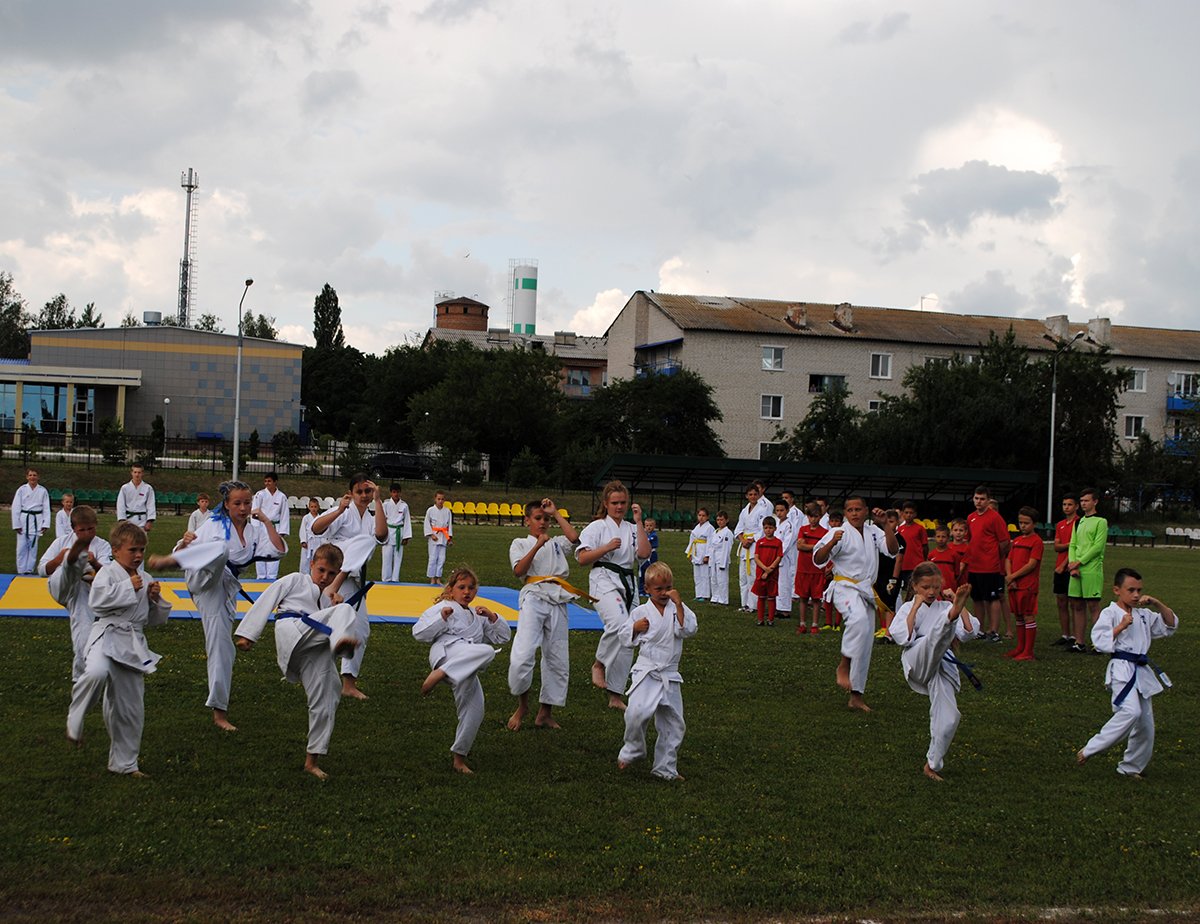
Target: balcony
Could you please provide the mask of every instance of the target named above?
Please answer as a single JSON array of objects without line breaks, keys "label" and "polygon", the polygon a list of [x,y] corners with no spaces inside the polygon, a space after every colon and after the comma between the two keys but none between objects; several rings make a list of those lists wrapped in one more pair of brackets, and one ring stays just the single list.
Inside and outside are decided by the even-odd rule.
[{"label": "balcony", "polygon": [[1167,398],[1166,409],[1168,413],[1185,413],[1197,410],[1197,400],[1195,395],[1190,396],[1178,394],[1170,394]]},{"label": "balcony", "polygon": [[679,360],[667,358],[659,360],[638,362],[635,367],[637,378],[644,378],[652,375],[671,376],[677,374],[683,367]]}]

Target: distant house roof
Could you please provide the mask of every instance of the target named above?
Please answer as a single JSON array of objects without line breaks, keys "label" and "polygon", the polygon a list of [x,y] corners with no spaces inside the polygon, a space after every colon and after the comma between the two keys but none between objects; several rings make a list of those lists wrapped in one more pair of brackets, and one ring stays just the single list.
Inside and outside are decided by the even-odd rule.
[{"label": "distant house roof", "polygon": [[[1032,351],[1053,349],[1045,337],[1049,329],[1048,322],[1039,318],[998,317],[905,309],[718,296],[679,295],[640,291],[633,296],[646,298],[682,330],[746,333],[777,336],[904,342],[961,350],[972,349],[987,341],[990,332],[1002,334],[1011,326],[1019,345]],[[1111,325],[1108,343],[1115,355],[1196,361],[1200,358],[1200,331]],[[1088,323],[1070,323],[1064,328],[1067,339],[1082,330],[1086,336],[1091,329]],[[1081,345],[1095,342],[1083,338]]]},{"label": "distant house roof", "polygon": [[605,337],[580,336],[570,333],[559,332],[552,335],[529,335],[510,332],[506,330],[473,331],[433,327],[429,329],[424,340],[425,347],[434,341],[453,342],[466,341],[480,349],[541,349],[562,359],[602,363],[607,362],[607,342]]},{"label": "distant house roof", "polygon": [[443,305],[452,305],[459,304],[475,306],[479,306],[487,309],[489,306],[479,301],[469,297],[461,296],[457,297],[451,297],[435,303],[435,307],[439,307]]}]

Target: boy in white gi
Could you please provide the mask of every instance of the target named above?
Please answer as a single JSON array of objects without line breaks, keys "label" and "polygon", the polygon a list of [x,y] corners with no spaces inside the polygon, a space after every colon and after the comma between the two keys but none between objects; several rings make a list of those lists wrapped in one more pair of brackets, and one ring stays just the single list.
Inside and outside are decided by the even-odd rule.
[{"label": "boy in white gi", "polygon": [[389,537],[383,548],[382,580],[398,583],[405,549],[412,536],[411,520],[409,506],[401,497],[401,484],[394,482],[389,485],[390,497],[382,502],[389,532]]},{"label": "boy in white gi", "polygon": [[270,615],[275,614],[275,639],[278,664],[287,681],[302,684],[306,694],[309,719],[304,770],[322,780],[327,779],[327,773],[319,767],[319,758],[328,753],[337,707],[341,697],[341,681],[337,668],[337,656],[354,648],[359,643],[354,634],[355,613],[330,586],[339,575],[343,558],[341,550],[335,545],[323,545],[315,554],[309,572],[286,575],[261,594],[241,621],[235,633],[237,649],[248,652],[260,637]]},{"label": "boy in white gi", "polygon": [[309,569],[315,549],[324,543],[324,537],[316,537],[312,532],[312,524],[321,514],[319,501],[315,498],[311,498],[308,502],[308,511],[303,517],[299,528],[300,552],[299,573],[307,573]]},{"label": "boy in white gi", "polygon": [[620,643],[619,631],[635,601],[637,589],[637,562],[650,557],[651,549],[642,520],[640,505],[632,505],[633,523],[624,520],[629,501],[628,491],[620,481],[611,481],[604,487],[596,518],[581,531],[575,558],[580,564],[591,569],[589,577],[589,592],[596,600],[595,609],[604,626],[592,668],[592,681],[595,686],[607,691],[609,707],[622,710],[626,707],[622,698],[632,662],[632,653]]},{"label": "boy in white gi", "polygon": [[143,480],[144,474],[143,466],[136,464],[131,467],[131,479],[119,489],[117,496],[117,521],[127,521],[139,526],[148,533],[152,529],[156,516],[156,505],[154,488]]},{"label": "boy in white gi", "polygon": [[[314,520],[311,529],[314,536],[342,547],[344,558],[342,569],[344,584],[340,580],[333,590],[340,590],[355,609],[357,617],[355,634],[360,643],[349,656],[342,658],[341,670],[343,681],[342,695],[361,700],[369,698],[357,687],[370,629],[369,614],[366,603],[366,593],[370,586],[366,578],[367,563],[376,548],[387,540],[387,525],[378,487],[363,473],[357,473],[349,480],[349,489],[337,505]],[[370,537],[371,543],[358,544],[360,537]],[[374,514],[369,509],[373,500],[375,504]]]},{"label": "boy in white gi", "polygon": [[775,538],[779,539],[783,547],[783,556],[778,566],[778,591],[776,601],[776,618],[790,618],[792,602],[794,594],[797,562],[797,535],[790,509],[785,501],[775,503],[774,516],[777,522]]},{"label": "boy in white gi", "polygon": [[712,595],[711,584],[711,565],[710,558],[715,530],[709,520],[709,514],[706,508],[700,508],[697,512],[697,524],[691,531],[685,552],[692,566],[694,585],[694,597],[699,602],[707,602]]},{"label": "boy in white gi", "polygon": [[944,759],[961,719],[955,696],[961,686],[959,663],[949,651],[954,640],[963,642],[973,639],[979,628],[979,621],[965,609],[970,593],[969,583],[959,587],[951,601],[944,599],[942,577],[937,565],[931,562],[921,562],[912,571],[910,588],[914,598],[900,606],[889,627],[890,636],[902,649],[902,671],[910,687],[930,699],[930,741],[923,773],[930,779],[940,782]]},{"label": "boy in white gi", "polygon": [[665,562],[657,562],[647,568],[645,579],[649,602],[633,609],[620,629],[621,643],[628,648],[639,647],[638,659],[633,668],[625,719],[624,744],[618,756],[618,767],[623,770],[646,753],[646,732],[652,719],[657,733],[652,775],[668,780],[683,780],[677,769],[677,757],[685,732],[679,665],[684,639],[694,636],[697,630],[696,616],[682,601],[678,591],[674,589],[672,571]]},{"label": "boy in white gi", "polygon": [[833,604],[843,617],[842,657],[836,672],[837,685],[850,693],[848,708],[869,712],[864,696],[873,644],[875,616],[877,604],[873,586],[877,577],[880,554],[894,557],[899,549],[894,524],[880,507],[871,511],[875,523],[867,523],[867,504],[861,496],[850,496],[844,506],[844,525],[830,530],[814,545],[813,560],[818,567],[832,562],[832,576],[822,599]]},{"label": "boy in white gi", "polygon": [[189,516],[187,531],[194,533],[198,531],[201,525],[208,520],[212,513],[210,509],[211,497],[206,493],[201,492],[197,496],[197,509],[192,512]]},{"label": "boy in white gi", "polygon": [[711,541],[710,557],[710,578],[711,602],[715,604],[729,605],[729,569],[734,541],[733,531],[728,528],[728,514],[724,511],[718,511],[716,519],[716,529]]},{"label": "boy in white gi", "polygon": [[449,682],[453,690],[459,720],[451,750],[454,770],[468,775],[473,772],[465,762],[484,716],[484,692],[478,676],[494,660],[497,650],[492,645],[507,642],[512,634],[508,623],[485,606],[470,607],[479,585],[475,575],[469,568],[457,568],[451,575],[435,604],[425,611],[413,627],[414,639],[432,644],[429,659],[431,671],[422,685],[422,693],[427,694],[443,681]]},{"label": "boy in white gi", "polygon": [[39,563],[39,573],[48,577],[48,590],[53,599],[68,610],[73,651],[72,680],[78,680],[84,669],[86,646],[95,618],[89,602],[91,585],[96,574],[112,560],[110,543],[96,536],[97,517],[95,512],[90,506],[79,506],[72,511],[72,532],[51,544]]},{"label": "boy in white gi", "polygon": [[[290,535],[290,513],[286,494],[278,489],[278,480],[276,472],[270,472],[263,477],[264,487],[255,494],[252,503],[252,508],[263,512],[270,521],[275,525],[276,531],[280,536]],[[258,580],[273,581],[279,576],[279,559],[256,561],[256,576]]]},{"label": "boy in white gi", "polygon": [[752,586],[755,579],[754,544],[762,535],[761,523],[764,517],[771,514],[772,508],[763,502],[763,497],[759,484],[755,482],[747,486],[745,493],[747,504],[741,509],[737,525],[734,530],[734,538],[739,543],[738,558],[738,566],[741,608],[742,612],[754,612],[757,607],[757,601],[752,591]]},{"label": "boy in white gi", "polygon": [[1173,635],[1178,626],[1178,618],[1173,610],[1156,598],[1142,594],[1142,576],[1132,568],[1121,568],[1115,573],[1113,592],[1116,600],[1101,611],[1092,629],[1092,644],[1097,651],[1108,653],[1111,659],[1106,670],[1105,685],[1111,691],[1113,716],[1077,753],[1077,762],[1081,765],[1091,757],[1127,738],[1128,742],[1116,772],[1138,780],[1152,758],[1155,730],[1151,698],[1171,685],[1169,679],[1148,657],[1151,640]]},{"label": "boy in white gi", "polygon": [[[541,648],[541,686],[538,711],[533,724],[539,728],[560,728],[552,714],[553,706],[565,706],[569,677],[567,604],[577,596],[587,596],[569,583],[569,561],[580,536],[550,498],[525,504],[525,523],[530,535],[513,540],[510,546],[510,562],[515,576],[523,581],[519,599],[519,617],[511,651],[508,679],[510,690],[518,699],[517,707],[507,723],[508,730],[517,731],[528,712],[528,692],[531,686],[537,651]],[[556,521],[564,535],[550,538],[548,530],[551,520]]]},{"label": "boy in white gi", "polygon": [[445,507],[445,493],[439,490],[435,493],[434,505],[428,508],[425,515],[423,532],[428,541],[428,555],[427,576],[431,585],[440,585],[447,549],[453,542],[453,517],[449,508]]},{"label": "boy in white gi", "polygon": [[88,637],[84,672],[74,684],[67,722],[67,739],[81,747],[85,714],[104,693],[104,719],[111,739],[108,768],[111,772],[144,777],[137,764],[144,721],[144,675],[155,671],[160,656],[149,650],[143,632],[144,626],[165,624],[171,608],[161,597],[159,583],[150,579],[142,567],[146,541],[145,531],[132,523],[118,523],[109,535],[114,560],[102,568],[94,579],[89,600],[97,618]]},{"label": "boy in white gi", "polygon": [[55,539],[59,539],[73,534],[71,523],[71,514],[75,504],[75,496],[72,492],[63,493],[60,503],[62,508],[55,513]]},{"label": "boy in white gi", "polygon": [[11,516],[12,527],[16,534],[16,565],[18,574],[34,574],[38,561],[37,547],[40,537],[53,522],[49,494],[45,487],[39,485],[39,472],[34,468],[26,468],[26,483],[18,488],[12,501]]}]

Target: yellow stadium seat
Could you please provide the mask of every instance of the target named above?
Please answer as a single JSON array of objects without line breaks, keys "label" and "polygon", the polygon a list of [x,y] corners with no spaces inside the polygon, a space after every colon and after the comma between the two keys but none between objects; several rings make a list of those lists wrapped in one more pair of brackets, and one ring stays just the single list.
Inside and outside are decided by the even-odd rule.
[{"label": "yellow stadium seat", "polygon": [[569,520],[570,516],[569,511],[565,508],[559,508],[559,514],[565,519]]},{"label": "yellow stadium seat", "polygon": [[468,501],[463,506],[462,512],[466,515],[474,515],[476,512],[476,503]]},{"label": "yellow stadium seat", "polygon": [[487,515],[498,516],[500,513],[499,505],[495,502],[487,503],[486,510]]},{"label": "yellow stadium seat", "polygon": [[501,516],[511,516],[512,514],[511,506],[508,502],[500,503],[499,511]]},{"label": "yellow stadium seat", "polygon": [[449,505],[452,513],[460,516],[464,511],[464,504],[460,501],[454,501]]},{"label": "yellow stadium seat", "polygon": [[1019,531],[1017,525],[1010,523],[1008,525],[1008,530],[1010,534],[1014,534]]}]

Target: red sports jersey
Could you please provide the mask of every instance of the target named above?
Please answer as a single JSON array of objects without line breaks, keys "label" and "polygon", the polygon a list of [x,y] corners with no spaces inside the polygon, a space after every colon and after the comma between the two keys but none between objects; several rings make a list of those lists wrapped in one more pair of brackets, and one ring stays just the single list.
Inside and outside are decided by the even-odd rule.
[{"label": "red sports jersey", "polygon": [[756,567],[756,579],[752,586],[752,591],[756,596],[772,598],[777,596],[778,578],[779,573],[777,568],[771,571],[769,575],[764,573],[764,566],[770,566],[783,557],[783,545],[781,540],[773,536],[758,539],[754,547],[755,555],[761,563]]},{"label": "red sports jersey", "polygon": [[[1055,538],[1056,544],[1069,545],[1078,516],[1061,520],[1055,526]],[[1061,572],[1068,563],[1068,551],[1065,550],[1056,554],[1055,570]]]},{"label": "red sports jersey", "polygon": [[1032,572],[1018,579],[1013,588],[1022,591],[1037,591],[1039,586],[1040,568],[1044,550],[1044,542],[1036,533],[1029,535],[1019,534],[1012,539],[1009,554],[1010,571],[1014,573],[1023,567],[1033,558],[1038,563]]},{"label": "red sports jersey", "polygon": [[992,573],[1003,574],[1003,564],[1000,549],[1002,543],[1009,541],[1009,533],[1003,517],[996,511],[989,508],[981,514],[976,512],[969,515],[967,519],[969,533],[968,572],[981,574]]},{"label": "red sports jersey", "polygon": [[949,545],[944,549],[939,550],[935,547],[929,551],[928,560],[937,565],[942,575],[944,588],[952,591],[957,590],[958,585],[960,564],[963,559],[962,552],[953,545]]},{"label": "red sports jersey", "polygon": [[[813,526],[805,525],[799,530],[798,539],[810,545],[815,545],[829,530],[819,525]],[[813,560],[813,553],[799,550],[797,562],[797,574],[805,573],[806,574],[821,573],[823,568],[816,566]]]},{"label": "red sports jersey", "polygon": [[901,571],[913,571],[917,565],[928,559],[928,533],[926,527],[915,521],[909,524],[902,523],[897,529],[897,533],[903,537],[906,544],[901,565]]}]

